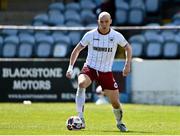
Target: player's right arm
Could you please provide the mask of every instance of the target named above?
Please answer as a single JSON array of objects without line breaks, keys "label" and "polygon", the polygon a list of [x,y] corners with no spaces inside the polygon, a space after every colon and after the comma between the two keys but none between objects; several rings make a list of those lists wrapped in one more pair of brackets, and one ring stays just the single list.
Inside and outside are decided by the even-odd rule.
[{"label": "player's right arm", "polygon": [[80,52],[86,47],[81,45],[83,44],[79,43],[73,50],[70,57],[70,60],[68,69],[66,73],[66,77],[70,79],[71,79],[71,78],[73,71],[73,67],[78,57]]}]

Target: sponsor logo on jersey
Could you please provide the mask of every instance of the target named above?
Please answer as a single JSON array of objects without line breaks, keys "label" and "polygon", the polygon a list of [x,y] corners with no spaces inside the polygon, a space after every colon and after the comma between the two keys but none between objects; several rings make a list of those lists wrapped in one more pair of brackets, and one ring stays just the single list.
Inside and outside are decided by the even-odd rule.
[{"label": "sponsor logo on jersey", "polygon": [[99,41],[101,39],[97,38],[92,39],[95,40]]},{"label": "sponsor logo on jersey", "polygon": [[112,49],[114,48],[110,48],[98,47],[93,47],[93,49],[97,51],[108,52],[112,52]]}]

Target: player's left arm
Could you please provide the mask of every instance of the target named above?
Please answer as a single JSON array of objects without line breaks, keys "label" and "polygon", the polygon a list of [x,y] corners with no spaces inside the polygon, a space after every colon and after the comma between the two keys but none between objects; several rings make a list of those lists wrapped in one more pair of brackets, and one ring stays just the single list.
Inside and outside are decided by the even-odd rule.
[{"label": "player's left arm", "polygon": [[130,44],[128,42],[124,47],[125,51],[125,55],[126,59],[125,60],[125,64],[123,70],[123,76],[127,76],[130,72],[131,68],[132,52],[132,48]]}]

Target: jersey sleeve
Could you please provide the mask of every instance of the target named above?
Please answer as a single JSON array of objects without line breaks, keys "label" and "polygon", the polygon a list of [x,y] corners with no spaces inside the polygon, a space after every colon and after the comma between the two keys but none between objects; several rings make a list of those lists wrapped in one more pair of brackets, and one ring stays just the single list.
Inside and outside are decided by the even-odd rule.
[{"label": "jersey sleeve", "polygon": [[121,47],[125,47],[128,42],[127,41],[122,34],[119,33],[118,36],[117,40],[117,44],[121,46]]},{"label": "jersey sleeve", "polygon": [[89,38],[90,40],[89,35],[89,33],[87,32],[80,41],[80,44],[85,47],[86,46],[89,44]]}]

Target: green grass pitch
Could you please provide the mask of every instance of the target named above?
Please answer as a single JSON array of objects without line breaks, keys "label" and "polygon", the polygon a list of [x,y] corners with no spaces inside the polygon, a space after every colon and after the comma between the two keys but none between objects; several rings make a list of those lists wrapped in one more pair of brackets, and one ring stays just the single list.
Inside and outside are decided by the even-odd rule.
[{"label": "green grass pitch", "polygon": [[21,103],[0,103],[0,135],[180,135],[180,107],[176,106],[166,106],[148,105],[126,104],[123,105],[124,112],[124,116],[123,120],[126,124],[130,132],[122,133],[116,128],[114,116],[112,112],[111,104],[105,105],[96,105],[92,103],[88,103],[85,105],[85,109],[86,129],[78,131],[70,131],[66,129],[65,123],[67,118],[72,115],[76,115],[74,103],[33,103],[30,105],[25,105]]}]

